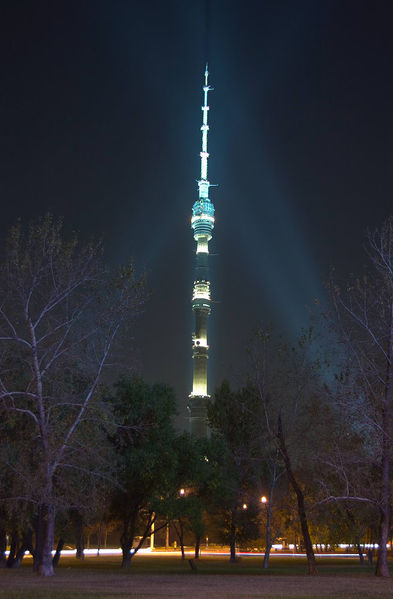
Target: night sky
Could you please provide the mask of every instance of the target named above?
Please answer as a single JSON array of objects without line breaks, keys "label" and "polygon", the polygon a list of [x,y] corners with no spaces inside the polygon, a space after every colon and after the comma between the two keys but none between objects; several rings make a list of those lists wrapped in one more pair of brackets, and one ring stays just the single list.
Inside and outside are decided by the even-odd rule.
[{"label": "night sky", "polygon": [[28,220],[49,210],[64,217],[68,229],[78,229],[83,237],[103,234],[109,262],[119,265],[134,256],[139,272],[146,272],[151,297],[131,342],[137,349],[137,365],[149,381],[164,381],[176,387],[181,414],[185,414],[186,397],[191,390],[192,272],[194,244],[190,227],[191,208],[197,196],[203,73],[207,44],[211,85],[216,89],[210,95],[209,179],[219,185],[209,194],[216,207],[216,227],[210,244],[214,303],[210,331],[210,391],[226,376],[237,382],[245,370],[247,341],[258,320],[271,321],[292,336],[307,320],[307,308],[320,296],[331,264],[341,273],[360,272],[365,259],[362,246],[366,229],[376,227],[392,212],[393,106],[393,5],[392,1],[305,0],[211,0],[206,44],[205,1],[189,0],[50,0],[3,0],[0,4],[1,124],[1,237],[18,217]]}]

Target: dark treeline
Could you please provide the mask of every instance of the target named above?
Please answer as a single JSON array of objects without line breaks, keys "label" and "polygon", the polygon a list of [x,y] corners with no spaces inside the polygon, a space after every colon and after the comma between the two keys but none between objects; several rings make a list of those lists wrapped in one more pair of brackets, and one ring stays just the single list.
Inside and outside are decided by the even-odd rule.
[{"label": "dark treeline", "polygon": [[170,525],[184,556],[184,544],[194,543],[196,560],[202,543],[208,540],[230,545],[230,561],[236,561],[238,548],[264,547],[265,555],[261,567],[268,568],[270,551],[276,542],[292,543],[307,554],[309,574],[317,574],[314,550],[344,542],[355,547],[363,564],[364,543],[378,545],[376,575],[389,577],[387,547],[391,535],[393,280],[393,218],[386,221],[380,230],[368,236],[367,251],[369,270],[360,277],[339,282],[333,271],[328,286],[330,305],[316,305],[313,326],[292,343],[262,325],[253,334],[249,349],[249,368],[242,387],[233,390],[224,380],[208,407],[210,439],[194,439],[172,427],[177,405],[172,388],[162,384],[149,385],[131,371],[129,342],[130,328],[144,301],[144,283],[135,276],[133,264],[113,272],[104,266],[101,243],[83,243],[75,236],[65,241],[60,222],[47,215],[25,229],[20,224],[11,230],[1,260],[0,370],[1,425],[0,566],[18,567],[26,551],[33,555],[33,568],[42,576],[52,575],[66,543],[77,547],[77,557],[82,559],[87,531],[93,532],[100,548],[108,532],[116,530],[122,550],[121,567],[131,567],[133,557],[153,533],[165,535]]}]

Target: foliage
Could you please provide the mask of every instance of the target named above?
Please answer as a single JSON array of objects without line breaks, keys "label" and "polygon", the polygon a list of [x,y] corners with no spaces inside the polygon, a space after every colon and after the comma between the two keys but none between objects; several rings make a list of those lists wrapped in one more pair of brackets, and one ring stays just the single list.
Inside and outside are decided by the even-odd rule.
[{"label": "foliage", "polygon": [[162,384],[148,385],[140,376],[121,378],[115,386],[115,391],[110,400],[116,422],[116,431],[110,438],[117,457],[117,485],[112,494],[111,508],[113,515],[122,522],[121,542],[123,551],[123,566],[128,567],[131,561],[133,544],[137,535],[141,533],[141,539],[134,549],[138,550],[147,536],[151,533],[163,500],[167,495],[173,493],[173,473],[176,468],[175,435],[171,420],[176,410],[175,397],[172,389]]},{"label": "foliage", "polygon": [[215,463],[216,481],[214,492],[214,503],[218,512],[221,516],[223,539],[231,544],[231,560],[235,561],[235,547],[238,540],[244,542],[259,535],[258,518],[258,511],[257,483],[260,479],[263,468],[263,458],[260,451],[260,433],[261,403],[255,388],[250,384],[237,391],[233,391],[225,380],[215,393],[214,402],[210,402],[208,409],[209,422],[212,429],[212,459]]},{"label": "foliage", "polygon": [[81,243],[75,233],[69,241],[63,238],[62,222],[47,214],[24,229],[20,223],[10,230],[0,269],[0,396],[2,413],[7,419],[6,425],[15,442],[10,449],[2,448],[1,458],[6,472],[11,479],[11,496],[4,499],[30,503],[43,509],[41,541],[37,553],[39,573],[52,575],[51,551],[53,543],[55,510],[82,502],[82,497],[93,486],[91,475],[106,476],[109,464],[104,449],[106,410],[100,402],[99,386],[121,328],[134,316],[142,300],[142,284],[135,279],[132,265],[115,273],[110,272],[102,262],[102,247],[100,242]]}]

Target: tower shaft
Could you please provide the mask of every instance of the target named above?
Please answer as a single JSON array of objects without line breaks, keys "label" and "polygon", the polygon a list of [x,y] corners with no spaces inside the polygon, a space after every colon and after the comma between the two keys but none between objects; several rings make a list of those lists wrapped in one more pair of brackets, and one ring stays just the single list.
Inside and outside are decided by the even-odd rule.
[{"label": "tower shaft", "polygon": [[214,206],[209,197],[210,183],[208,179],[208,127],[208,92],[213,89],[208,85],[208,69],[206,64],[203,92],[204,103],[201,109],[203,114],[201,130],[202,134],[202,149],[200,153],[201,163],[200,179],[198,183],[198,197],[193,206],[191,223],[196,243],[195,276],[192,299],[192,306],[195,328],[192,338],[193,376],[193,384],[188,405],[191,434],[201,437],[206,436],[208,431],[207,422],[208,377],[207,364],[209,347],[208,342],[208,318],[211,312],[211,305],[210,284],[208,268],[209,242],[212,238],[212,231],[214,227]]}]

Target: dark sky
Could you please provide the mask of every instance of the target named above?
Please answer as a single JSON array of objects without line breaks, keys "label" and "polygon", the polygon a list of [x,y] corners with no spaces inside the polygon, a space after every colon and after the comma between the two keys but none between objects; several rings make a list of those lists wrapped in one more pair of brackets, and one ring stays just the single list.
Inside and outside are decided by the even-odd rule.
[{"label": "dark sky", "polygon": [[[392,212],[393,96],[393,5],[392,1],[306,0],[211,0],[208,33],[210,82],[216,90],[210,94],[209,174],[212,182],[220,184],[210,192],[216,208],[216,227],[211,245],[214,308],[211,320],[210,390],[225,377],[239,377],[245,368],[245,348],[252,329],[259,320],[272,321],[292,335],[307,321],[307,306],[323,294],[323,283],[332,264],[342,273],[361,270],[364,259],[362,247],[366,227],[375,228]],[[33,1],[3,0],[0,5],[1,123],[1,236],[18,216],[26,220],[50,210],[65,217],[67,227],[79,230],[82,236],[104,235],[108,258],[114,265],[134,257],[140,271],[146,270],[152,296],[137,327],[135,341],[140,369],[150,381],[165,381],[175,386],[182,414],[191,385],[191,293],[194,244],[189,222],[199,173],[201,85],[206,51],[205,0],[67,0]]]}]

